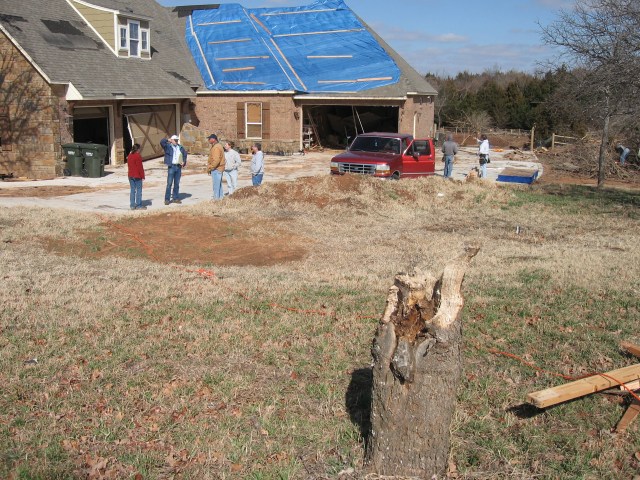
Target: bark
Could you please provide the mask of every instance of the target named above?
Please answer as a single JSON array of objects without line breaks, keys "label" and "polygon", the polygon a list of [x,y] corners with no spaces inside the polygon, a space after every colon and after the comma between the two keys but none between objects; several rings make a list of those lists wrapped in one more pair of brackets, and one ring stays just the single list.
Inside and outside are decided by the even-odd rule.
[{"label": "bark", "polygon": [[372,349],[374,363],[372,393],[371,430],[368,442],[367,461],[377,474],[428,477],[445,474],[448,463],[450,440],[450,422],[454,412],[461,371],[460,347],[461,343],[461,323],[459,316],[463,303],[461,288],[466,268],[479,249],[475,247],[466,249],[465,253],[447,265],[439,278],[418,272],[411,275],[399,274],[389,291],[386,308],[377,330]]},{"label": "bark", "polygon": [[608,96],[607,99],[607,110],[603,122],[603,128],[600,148],[598,160],[598,171],[597,188],[604,186],[605,180],[605,167],[606,153],[608,145],[608,141],[610,120],[610,116],[608,108]]}]

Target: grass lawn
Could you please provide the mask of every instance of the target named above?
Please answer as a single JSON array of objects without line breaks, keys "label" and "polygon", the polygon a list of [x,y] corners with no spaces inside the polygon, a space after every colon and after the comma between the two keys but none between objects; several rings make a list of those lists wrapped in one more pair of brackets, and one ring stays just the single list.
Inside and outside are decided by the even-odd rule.
[{"label": "grass lawn", "polygon": [[482,246],[468,271],[463,288],[464,373],[454,420],[449,477],[477,479],[516,478],[613,479],[640,476],[640,420],[623,433],[611,433],[629,401],[628,395],[596,394],[539,412],[524,403],[528,393],[566,382],[495,351],[508,352],[549,372],[572,376],[611,370],[640,362],[620,350],[619,341],[640,342],[640,262],[637,252],[640,235],[640,194],[565,185],[498,187],[492,184],[447,182],[439,178],[395,182],[325,177],[244,189],[220,202],[181,207],[168,222],[165,214],[115,217],[40,208],[5,208],[0,213],[0,274],[2,279],[0,328],[0,479],[162,479],[266,479],[377,478],[363,464],[370,386],[370,345],[394,274],[417,267],[437,273],[469,243]]}]

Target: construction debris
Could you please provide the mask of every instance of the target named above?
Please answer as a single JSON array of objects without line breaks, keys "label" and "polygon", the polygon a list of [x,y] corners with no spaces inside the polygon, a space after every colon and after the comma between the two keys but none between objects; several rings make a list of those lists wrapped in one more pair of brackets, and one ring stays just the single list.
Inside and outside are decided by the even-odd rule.
[{"label": "construction debris", "polygon": [[[604,373],[600,373],[565,384],[528,394],[527,401],[539,408],[545,408],[590,394],[610,389],[618,386],[625,391],[633,395],[630,405],[616,427],[617,432],[624,431],[628,426],[640,413],[640,398],[631,392],[640,390],[640,363]],[[620,347],[634,356],[640,357],[640,346],[629,342],[621,342]]]}]

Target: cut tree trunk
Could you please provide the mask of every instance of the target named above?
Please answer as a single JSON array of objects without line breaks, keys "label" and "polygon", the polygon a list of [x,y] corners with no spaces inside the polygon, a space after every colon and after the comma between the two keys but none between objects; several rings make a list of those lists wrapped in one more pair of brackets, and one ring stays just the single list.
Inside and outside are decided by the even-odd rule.
[{"label": "cut tree trunk", "polygon": [[459,316],[463,303],[461,288],[466,268],[480,248],[473,247],[447,265],[439,278],[418,271],[412,275],[398,274],[389,292],[385,311],[379,325],[373,344],[373,374],[371,420],[371,432],[368,440],[367,459],[369,465],[379,475],[417,476],[423,479],[444,474],[447,468],[450,444],[450,422],[455,409],[457,390],[461,374],[461,323]]}]

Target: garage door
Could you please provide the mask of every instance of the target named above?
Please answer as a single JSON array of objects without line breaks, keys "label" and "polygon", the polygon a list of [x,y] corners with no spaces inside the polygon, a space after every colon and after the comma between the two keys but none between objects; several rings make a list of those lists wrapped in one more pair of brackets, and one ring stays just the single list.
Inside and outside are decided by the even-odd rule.
[{"label": "garage door", "polygon": [[136,107],[137,112],[128,114],[126,109],[123,112],[127,120],[128,128],[132,144],[137,143],[141,146],[141,154],[144,159],[154,158],[165,154],[160,146],[160,140],[170,135],[176,134],[176,122],[175,117],[176,109],[175,105],[146,106],[144,109],[148,111],[140,112],[141,107]]}]

